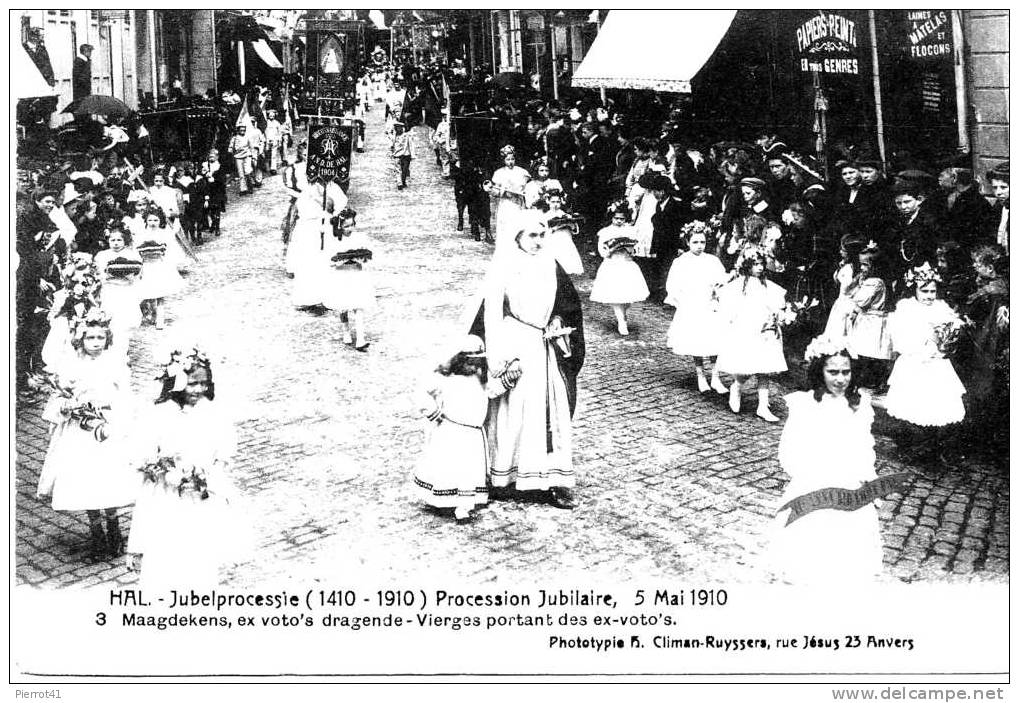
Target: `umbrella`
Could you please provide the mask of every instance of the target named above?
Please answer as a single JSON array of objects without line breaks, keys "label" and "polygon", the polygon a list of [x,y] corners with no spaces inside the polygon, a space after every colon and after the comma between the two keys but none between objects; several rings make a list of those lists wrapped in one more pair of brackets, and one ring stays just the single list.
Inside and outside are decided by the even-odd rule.
[{"label": "umbrella", "polygon": [[496,74],[491,80],[490,83],[492,87],[511,88],[521,87],[527,85],[527,80],[522,73],[516,72],[504,72]]},{"label": "umbrella", "polygon": [[70,103],[62,112],[77,115],[86,115],[97,114],[112,119],[124,119],[133,112],[124,102],[111,96],[101,95],[89,95]]}]

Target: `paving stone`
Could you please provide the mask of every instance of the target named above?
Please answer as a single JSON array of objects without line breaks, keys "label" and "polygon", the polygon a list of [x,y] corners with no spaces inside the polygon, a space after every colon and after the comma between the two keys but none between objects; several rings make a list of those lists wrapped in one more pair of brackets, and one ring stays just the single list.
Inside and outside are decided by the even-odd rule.
[{"label": "paving stone", "polygon": [[[239,590],[278,580],[311,583],[357,576],[395,582],[440,566],[451,579],[497,584],[508,575],[542,581],[572,573],[621,579],[695,577],[708,584],[768,579],[760,567],[771,522],[787,479],[775,458],[782,426],[764,425],[749,410],[733,416],[723,398],[696,393],[692,364],[671,354],[663,342],[674,311],[647,302],[632,306],[632,336],[621,341],[611,326],[611,311],[588,300],[597,258],[586,257],[588,271],[577,280],[585,313],[588,356],[581,377],[574,437],[578,509],[564,513],[542,502],[491,502],[470,525],[458,525],[414,502],[409,482],[427,430],[407,399],[449,340],[465,332],[458,322],[465,302],[479,287],[492,249],[457,232],[450,185],[426,157],[414,161],[409,189],[396,191],[377,111],[369,116],[368,151],[355,157],[350,197],[361,227],[377,244],[373,267],[379,306],[368,318],[370,352],[361,355],[341,343],[337,315],[313,316],[290,307],[290,281],[283,273],[278,226],[288,201],[277,178],[241,201],[233,188],[221,235],[202,246],[182,293],[167,301],[170,325],[163,333],[145,326],[130,346],[135,395],[141,403],[152,402],[161,342],[188,329],[215,330],[214,345],[223,361],[217,369],[217,394],[234,415],[240,448],[231,472],[255,519],[256,549],[252,558],[223,570],[224,583]],[[919,475],[880,506],[889,576],[911,581],[968,577],[1009,582],[1008,472],[969,458],[961,465],[928,478]],[[85,566],[73,549],[89,535],[84,514],[55,513],[33,494],[49,438],[40,405],[18,404],[16,422],[16,581],[51,588],[138,583],[119,559]],[[926,469],[903,464],[887,434],[891,424],[880,410],[875,427],[880,473]],[[423,127],[414,131],[420,153],[428,154]],[[782,393],[794,389],[795,373],[781,377]],[[120,517],[125,533],[130,529],[130,509]],[[776,399],[775,411],[784,417],[784,403]]]}]

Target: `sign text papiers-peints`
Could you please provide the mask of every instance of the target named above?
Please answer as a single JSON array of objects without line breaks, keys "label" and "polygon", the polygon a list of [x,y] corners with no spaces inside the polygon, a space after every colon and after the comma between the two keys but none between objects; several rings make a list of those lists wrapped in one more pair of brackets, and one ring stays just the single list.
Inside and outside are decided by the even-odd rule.
[{"label": "sign text papiers-peints", "polygon": [[858,47],[858,36],[856,22],[840,14],[831,12],[820,12],[801,23],[796,30],[797,53],[801,71],[835,74],[859,74]]}]

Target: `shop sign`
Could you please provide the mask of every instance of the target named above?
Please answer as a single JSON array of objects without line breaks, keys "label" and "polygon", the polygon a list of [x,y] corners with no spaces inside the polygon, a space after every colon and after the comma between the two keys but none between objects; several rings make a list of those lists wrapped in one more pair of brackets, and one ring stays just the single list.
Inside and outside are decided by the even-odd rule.
[{"label": "shop sign", "polygon": [[859,74],[858,48],[858,30],[857,23],[841,14],[830,12],[821,12],[807,19],[798,26],[795,33],[800,70],[804,72],[815,72],[831,74]]},{"label": "shop sign", "polygon": [[909,58],[925,62],[942,60],[952,55],[953,49],[950,10],[916,10],[906,12],[906,42],[905,51]]},{"label": "shop sign", "polygon": [[331,181],[344,184],[349,178],[353,126],[349,125],[318,125],[312,124],[309,130],[306,176],[308,181],[325,183]]}]

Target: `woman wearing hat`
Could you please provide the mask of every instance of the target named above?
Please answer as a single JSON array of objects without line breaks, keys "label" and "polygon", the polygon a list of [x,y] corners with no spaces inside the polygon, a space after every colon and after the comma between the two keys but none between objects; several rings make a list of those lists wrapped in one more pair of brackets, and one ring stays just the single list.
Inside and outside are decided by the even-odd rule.
[{"label": "woman wearing hat", "polygon": [[511,247],[513,238],[517,231],[517,220],[523,208],[525,187],[530,179],[530,175],[527,170],[516,165],[516,152],[514,146],[506,145],[500,151],[504,165],[493,173],[488,190],[497,203],[496,222],[496,241],[497,251]]}]

